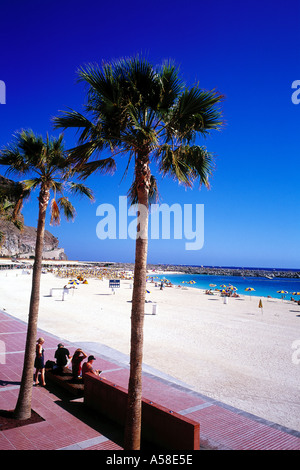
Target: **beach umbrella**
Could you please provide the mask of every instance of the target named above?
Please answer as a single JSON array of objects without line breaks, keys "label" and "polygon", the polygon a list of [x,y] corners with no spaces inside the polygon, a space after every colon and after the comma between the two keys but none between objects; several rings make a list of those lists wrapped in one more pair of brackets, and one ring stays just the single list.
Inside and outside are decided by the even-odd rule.
[{"label": "beach umbrella", "polygon": [[226,288],[227,286],[223,284],[219,286],[222,288]]},{"label": "beach umbrella", "polygon": [[216,287],[216,284],[209,284],[210,287]]},{"label": "beach umbrella", "polygon": [[80,283],[76,280],[70,280],[69,283],[71,285],[76,285],[74,284],[78,285]]},{"label": "beach umbrella", "polygon": [[282,302],[285,296],[285,294],[288,294],[288,292],[283,290],[280,290],[276,292],[283,295],[281,296],[282,300]]},{"label": "beach umbrella", "polygon": [[298,296],[300,295],[300,292],[293,292],[290,294]]},{"label": "beach umbrella", "polygon": [[[245,291],[249,291],[250,292],[255,291],[255,289],[251,287],[247,287],[246,289],[245,287]],[[251,293],[250,295],[250,301],[251,299]]]}]

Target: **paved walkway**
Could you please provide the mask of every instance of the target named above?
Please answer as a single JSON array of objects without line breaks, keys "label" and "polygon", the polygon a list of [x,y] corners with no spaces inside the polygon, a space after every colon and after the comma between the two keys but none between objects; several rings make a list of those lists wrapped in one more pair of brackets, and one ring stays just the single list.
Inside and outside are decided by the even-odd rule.
[{"label": "paved walkway", "polygon": [[[225,405],[191,390],[157,373],[146,371],[143,378],[143,396],[183,415],[200,422],[200,441],[202,449],[235,450],[300,450],[300,433],[283,427]],[[43,418],[41,422],[11,429],[0,431],[0,450],[122,450],[122,430],[106,419],[98,417],[84,407],[83,399],[67,399],[63,392],[49,384],[45,387],[33,387],[32,409]],[[0,310],[0,410],[13,410],[17,400],[22,369],[26,332],[26,324]],[[119,385],[127,388],[129,372],[128,362],[121,362],[108,356],[96,354],[95,368],[103,370],[102,376]],[[64,338],[59,338],[40,330],[39,335],[45,338],[45,358],[52,360],[58,343],[62,341],[72,354],[78,346],[69,342]]]}]

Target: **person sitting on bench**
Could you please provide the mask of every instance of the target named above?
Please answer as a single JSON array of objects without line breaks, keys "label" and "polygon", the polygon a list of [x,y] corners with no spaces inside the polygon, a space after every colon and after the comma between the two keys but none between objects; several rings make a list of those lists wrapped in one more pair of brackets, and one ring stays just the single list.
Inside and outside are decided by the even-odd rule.
[{"label": "person sitting on bench", "polygon": [[80,378],[82,366],[81,368],[81,363],[86,357],[87,359],[87,354],[82,351],[82,349],[78,348],[74,353],[73,357],[72,358],[72,372],[73,378],[78,378],[79,376]]},{"label": "person sitting on bench", "polygon": [[64,347],[65,346],[61,343],[60,342],[54,356],[56,360],[56,365],[55,372],[62,375],[64,367],[67,365],[68,361],[72,357],[68,349]]},{"label": "person sitting on bench", "polygon": [[96,360],[96,358],[92,355],[91,354],[88,358],[88,361],[83,364],[82,369],[82,376],[83,380],[86,373],[90,372],[98,376],[103,371],[99,370],[94,370],[92,365],[94,360]]}]

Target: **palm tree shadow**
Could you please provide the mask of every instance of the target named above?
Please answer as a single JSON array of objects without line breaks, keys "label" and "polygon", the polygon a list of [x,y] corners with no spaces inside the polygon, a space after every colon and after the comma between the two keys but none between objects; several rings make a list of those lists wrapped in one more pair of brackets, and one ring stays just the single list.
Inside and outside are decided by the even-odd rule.
[{"label": "palm tree shadow", "polygon": [[123,432],[122,427],[117,425],[105,417],[103,416],[96,416],[95,413],[90,410],[85,406],[83,402],[74,401],[66,399],[60,395],[61,400],[54,402],[59,406],[69,413],[74,416],[78,419],[94,429],[101,434],[114,442],[122,447],[123,445]]},{"label": "palm tree shadow", "polygon": [[7,381],[0,379],[0,386],[15,385],[21,385],[21,382],[20,381],[16,382],[12,381]]},{"label": "palm tree shadow", "polygon": [[[62,392],[59,396],[60,400],[54,402],[66,411],[98,432],[121,447],[124,445],[124,427],[101,414],[95,414],[95,412],[87,407],[82,401],[75,401],[68,399]],[[152,449],[157,450],[162,450],[156,445],[151,444],[146,441],[142,440],[141,445],[141,450],[148,450]],[[57,392],[54,393],[58,396]]]},{"label": "palm tree shadow", "polygon": [[297,313],[299,315],[296,315],[296,317],[300,317],[300,313],[299,310],[288,310],[293,313]]}]

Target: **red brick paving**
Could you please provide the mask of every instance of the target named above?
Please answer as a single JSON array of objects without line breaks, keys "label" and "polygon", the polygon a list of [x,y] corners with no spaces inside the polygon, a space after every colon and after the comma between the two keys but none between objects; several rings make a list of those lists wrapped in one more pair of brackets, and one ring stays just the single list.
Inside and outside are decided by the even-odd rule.
[{"label": "red brick paving", "polygon": [[[214,401],[204,396],[152,375],[144,374],[143,387],[144,397],[200,422],[200,443],[205,448],[236,450],[300,450],[300,432],[290,430]],[[60,449],[109,450],[122,450],[122,444],[114,440],[106,429],[99,417],[91,423],[90,418],[80,399],[68,405],[58,392],[54,392],[51,388],[33,387],[32,407],[45,421],[11,429],[0,431],[0,450],[56,450]],[[0,409],[9,410],[14,409],[17,399],[22,367],[26,333],[26,324],[3,312],[0,313]],[[127,389],[129,371],[127,365],[121,366],[106,358],[98,358],[94,366],[103,370],[103,377]],[[54,351],[60,339],[44,332],[38,333],[45,338],[45,349],[46,359],[53,359]],[[74,345],[64,343],[73,352]]]}]

